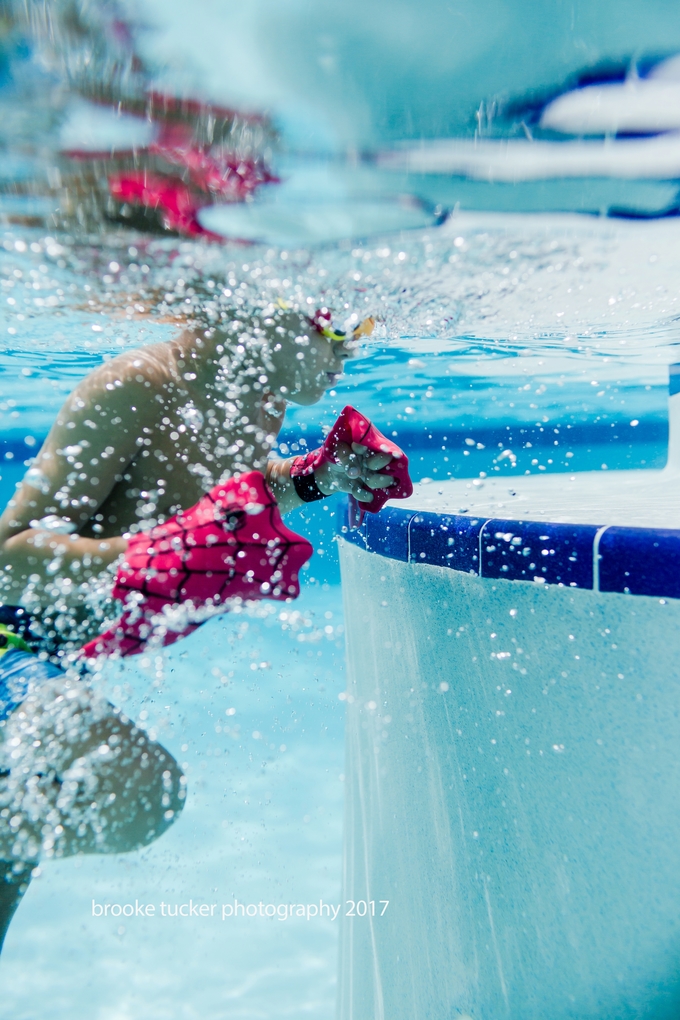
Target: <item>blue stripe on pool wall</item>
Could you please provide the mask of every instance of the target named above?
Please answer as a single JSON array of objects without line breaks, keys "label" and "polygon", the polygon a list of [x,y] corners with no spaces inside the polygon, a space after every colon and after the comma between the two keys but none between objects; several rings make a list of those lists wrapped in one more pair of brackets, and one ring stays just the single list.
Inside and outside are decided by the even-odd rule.
[{"label": "blue stripe on pool wall", "polygon": [[455,515],[420,512],[411,517],[409,528],[409,540],[410,560],[413,562],[444,566],[464,572],[479,574],[479,536],[485,520]]},{"label": "blue stripe on pool wall", "polygon": [[[345,539],[371,552],[405,562],[444,567],[493,579],[536,582],[587,589],[594,588],[594,542],[599,529],[595,526],[475,518],[470,516],[417,512],[396,507],[386,507],[377,514],[366,514],[362,524],[357,530],[349,530],[346,508],[341,518],[340,532]],[[598,589],[602,592],[680,599],[680,530],[611,527],[601,533],[598,549]]]},{"label": "blue stripe on pool wall", "polygon": [[389,558],[401,560],[408,560],[408,529],[413,513],[405,513],[402,509],[384,508],[378,513],[366,513],[363,521],[366,537],[367,548],[376,551]]},{"label": "blue stripe on pool wall", "polygon": [[669,397],[673,396],[679,392],[680,392],[680,364],[673,364],[669,366]]},{"label": "blue stripe on pool wall", "polygon": [[358,528],[351,529],[349,521],[349,505],[346,501],[340,519],[339,533],[347,540],[369,551],[397,560],[408,561],[408,525],[414,513],[397,508],[385,507],[378,514],[366,513],[362,523]]},{"label": "blue stripe on pool wall", "polygon": [[487,577],[532,581],[538,578],[546,583],[585,588],[593,588],[593,542],[598,529],[594,526],[580,526],[534,522],[520,522],[500,519],[487,521],[481,534],[482,576]]},{"label": "blue stripe on pool wall", "polygon": [[602,534],[599,545],[599,590],[605,592],[621,592],[639,595],[680,598],[680,531],[675,530],[610,527]]}]

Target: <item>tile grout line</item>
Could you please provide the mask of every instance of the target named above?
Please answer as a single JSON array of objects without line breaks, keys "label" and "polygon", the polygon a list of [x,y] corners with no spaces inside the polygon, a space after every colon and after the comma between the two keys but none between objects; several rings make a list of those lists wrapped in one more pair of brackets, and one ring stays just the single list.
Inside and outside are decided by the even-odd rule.
[{"label": "tile grout line", "polygon": [[486,519],[480,529],[478,539],[478,575],[480,578],[483,576],[482,569],[483,558],[482,557],[482,545],[485,526],[493,519]]},{"label": "tile grout line", "polygon": [[593,586],[592,590],[595,592],[600,592],[599,581],[599,550],[600,540],[602,536],[611,526],[602,526],[597,531],[593,540]]},{"label": "tile grout line", "polygon": [[[589,589],[597,593],[601,592],[600,549],[602,536],[615,525],[597,526],[592,538],[592,584]],[[483,566],[484,558],[483,551],[487,525],[493,522],[494,518],[485,518],[479,528],[477,539],[478,563],[477,576],[484,579]],[[412,527],[421,512],[412,510],[406,522],[406,563],[413,563],[413,544]],[[430,559],[427,553],[422,565],[440,565],[468,573],[470,568],[455,567],[447,561]],[[395,559],[401,559],[400,555],[382,553],[379,547],[372,549],[367,535],[363,534],[361,545],[368,551],[374,551]],[[450,522],[470,521],[470,516],[433,514],[434,517],[444,517]],[[649,536],[659,530],[654,528],[634,528],[633,530]],[[667,529],[675,538],[680,538],[680,529]],[[537,524],[549,526],[555,524],[560,525],[564,522],[534,522]],[[489,578],[500,580],[511,580],[511,578],[496,577],[492,574]],[[521,525],[529,522],[508,522]],[[429,512],[422,512],[428,518]],[[547,582],[553,584],[557,582]]]}]

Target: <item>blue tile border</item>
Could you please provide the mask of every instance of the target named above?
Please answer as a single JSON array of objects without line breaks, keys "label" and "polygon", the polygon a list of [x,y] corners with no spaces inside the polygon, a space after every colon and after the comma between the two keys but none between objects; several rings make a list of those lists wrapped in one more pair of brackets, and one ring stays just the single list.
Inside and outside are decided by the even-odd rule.
[{"label": "blue tile border", "polygon": [[660,529],[645,529],[610,527],[602,534],[599,544],[599,590],[606,592],[624,592],[630,594],[680,598],[680,531]]},{"label": "blue tile border", "polygon": [[493,519],[486,522],[481,535],[482,576],[489,577],[533,581],[538,578],[546,583],[592,589],[594,581],[593,543],[598,530],[596,526],[582,526],[537,522],[523,522]]},{"label": "blue tile border", "polygon": [[479,556],[480,534],[486,519],[463,516],[421,512],[412,516],[409,525],[409,549],[411,562],[424,563],[443,566],[468,573],[479,574]]},{"label": "blue tile border", "polygon": [[366,513],[359,528],[351,529],[349,525],[349,506],[347,500],[339,517],[338,533],[348,541],[361,547],[389,558],[409,562],[409,523],[415,514],[399,508],[385,507],[378,514]]},{"label": "blue tile border", "polygon": [[370,552],[405,562],[444,567],[493,579],[535,582],[608,592],[680,599],[680,530],[632,528],[476,518],[470,516],[419,512],[397,507],[386,507],[378,514],[366,514],[360,528],[349,529],[346,505],[337,530],[344,539]]}]

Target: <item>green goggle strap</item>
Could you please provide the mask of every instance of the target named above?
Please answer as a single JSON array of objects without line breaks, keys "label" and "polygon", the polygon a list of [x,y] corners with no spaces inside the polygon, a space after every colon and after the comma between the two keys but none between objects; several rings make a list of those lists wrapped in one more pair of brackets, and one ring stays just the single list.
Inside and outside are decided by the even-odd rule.
[{"label": "green goggle strap", "polygon": [[324,327],[319,330],[323,336],[334,341],[342,342],[352,338],[353,334],[348,335],[345,331],[337,330],[332,327]]},{"label": "green goggle strap", "polygon": [[28,644],[18,635],[12,631],[4,624],[0,624],[0,655],[4,654],[8,651],[15,649],[31,653],[32,651]]}]

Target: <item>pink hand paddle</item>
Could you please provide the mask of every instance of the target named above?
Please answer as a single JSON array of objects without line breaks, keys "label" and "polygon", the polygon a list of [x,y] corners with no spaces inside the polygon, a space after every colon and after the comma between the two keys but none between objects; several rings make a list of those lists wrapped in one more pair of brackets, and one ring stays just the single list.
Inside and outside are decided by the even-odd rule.
[{"label": "pink hand paddle", "polygon": [[[299,595],[299,571],[312,555],[312,544],[283,525],[278,506],[261,473],[254,470],[215,487],[192,508],[147,531],[131,538],[112,593],[126,604],[122,616],[114,626],[84,646],[81,654],[88,657],[116,652],[125,657],[142,651],[151,637],[164,646],[193,631],[209,614],[225,610],[232,598],[289,600]],[[178,607],[183,618],[175,621],[165,607]],[[198,611],[199,621],[190,619]]]},{"label": "pink hand paddle", "polygon": [[360,511],[359,524],[364,511],[375,513],[379,511],[388,499],[409,497],[414,490],[408,471],[408,457],[394,442],[385,437],[365,416],[348,404],[343,410],[325,439],[323,446],[305,455],[294,458],[290,471],[291,477],[311,474],[324,463],[338,463],[337,450],[339,444],[361,444],[373,453],[390,455],[392,460],[376,473],[390,475],[395,479],[395,483],[389,487],[373,490],[372,502],[360,503],[350,496],[350,504],[354,503]]}]

